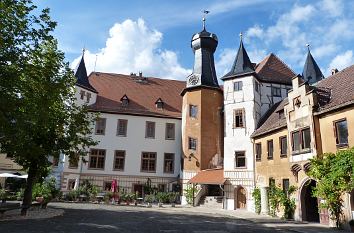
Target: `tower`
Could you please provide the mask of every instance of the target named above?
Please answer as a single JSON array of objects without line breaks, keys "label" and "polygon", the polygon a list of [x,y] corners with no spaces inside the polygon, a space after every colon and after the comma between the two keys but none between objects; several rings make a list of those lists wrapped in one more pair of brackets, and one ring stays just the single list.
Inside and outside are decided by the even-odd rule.
[{"label": "tower", "polygon": [[187,77],[186,87],[181,94],[183,96],[182,117],[182,141],[184,160],[182,177],[185,183],[200,171],[211,168],[222,167],[223,147],[223,118],[222,114],[223,98],[223,94],[217,80],[214,63],[214,55],[218,42],[217,36],[209,32],[205,29],[205,20],[203,17],[203,30],[193,35],[191,42],[191,46],[194,53],[195,62],[194,63],[193,73]]},{"label": "tower", "polygon": [[319,81],[323,79],[324,79],[324,77],[319,67],[313,57],[311,53],[309,48],[309,44],[307,44],[308,50],[307,56],[302,75],[304,80],[310,84],[310,85],[315,84]]}]

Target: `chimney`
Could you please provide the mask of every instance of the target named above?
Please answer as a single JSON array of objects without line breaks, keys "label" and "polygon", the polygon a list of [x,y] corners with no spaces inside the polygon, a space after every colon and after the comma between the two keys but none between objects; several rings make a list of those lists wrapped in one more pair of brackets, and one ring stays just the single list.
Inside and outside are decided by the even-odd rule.
[{"label": "chimney", "polygon": [[141,80],[142,76],[142,71],[139,71],[139,77]]},{"label": "chimney", "polygon": [[331,70],[331,75],[333,75],[337,73],[338,73],[338,69],[336,68],[335,68]]},{"label": "chimney", "polygon": [[130,75],[133,79],[134,78],[136,77],[136,73],[131,72]]}]

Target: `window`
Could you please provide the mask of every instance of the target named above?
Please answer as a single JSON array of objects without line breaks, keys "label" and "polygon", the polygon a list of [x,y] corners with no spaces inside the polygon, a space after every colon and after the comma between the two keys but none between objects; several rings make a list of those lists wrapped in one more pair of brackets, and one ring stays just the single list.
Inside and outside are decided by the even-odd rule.
[{"label": "window", "polygon": [[306,128],[296,131],[292,132],[292,151],[296,153],[307,152],[310,150],[311,146],[311,141],[310,128]]},{"label": "window", "polygon": [[343,146],[348,146],[348,130],[347,123],[346,119],[344,119],[334,122],[335,129],[336,145],[340,147]]},{"label": "window", "polygon": [[257,143],[256,146],[256,154],[255,158],[256,156],[256,161],[260,161],[261,159],[261,152],[262,154],[261,149],[261,143]]},{"label": "window", "polygon": [[69,156],[69,167],[70,169],[74,169],[78,168],[78,165],[79,157],[75,157],[77,156],[73,157]]},{"label": "window", "polygon": [[158,184],[158,192],[166,192],[166,184]]},{"label": "window", "polygon": [[273,150],[274,152],[273,147],[273,140],[271,140],[267,141],[268,156],[266,157],[269,159],[273,159]]},{"label": "window", "polygon": [[198,107],[195,105],[189,105],[189,116],[193,118],[197,118],[198,111]]},{"label": "window", "polygon": [[76,183],[75,179],[69,179],[68,182],[67,190],[73,190],[75,187],[75,181]]},{"label": "window", "polygon": [[91,98],[91,93],[87,93],[86,96],[86,101],[88,104]]},{"label": "window", "polygon": [[243,86],[242,81],[236,81],[238,82],[234,82],[234,91],[241,91]]},{"label": "window", "polygon": [[289,179],[284,179],[282,180],[283,184],[283,190],[286,194],[287,195],[288,195],[288,191],[290,186]]},{"label": "window", "polygon": [[293,99],[293,105],[295,108],[295,105],[298,109],[301,105],[301,97],[299,96]]},{"label": "window", "polygon": [[129,103],[129,98],[125,95],[119,100],[121,100],[121,104],[123,107],[127,107]]},{"label": "window", "polygon": [[81,90],[80,93],[80,99],[83,100],[85,96],[85,91]]},{"label": "window", "polygon": [[196,150],[197,146],[197,139],[195,139],[190,137],[188,138],[189,142],[188,143],[189,147],[187,147],[191,150]]},{"label": "window", "polygon": [[273,87],[271,88],[272,92],[272,96],[277,97],[281,97],[281,88],[277,87]]},{"label": "window", "polygon": [[173,123],[166,123],[166,127],[165,138],[168,140],[174,140],[175,138],[175,124]]},{"label": "window", "polygon": [[165,153],[164,156],[164,173],[174,173],[174,154],[172,153]]},{"label": "window", "polygon": [[90,153],[89,164],[89,168],[92,169],[104,169],[105,159],[105,155],[106,151],[101,149],[92,149]]},{"label": "window", "polygon": [[155,122],[153,122],[147,121],[146,124],[146,128],[145,137],[148,138],[155,138]]},{"label": "window", "polygon": [[123,151],[117,150],[116,152],[115,150],[114,165],[114,170],[122,171],[124,170],[125,158],[125,151]]},{"label": "window", "polygon": [[164,103],[160,97],[155,103],[156,107],[159,109],[163,109],[164,105]]},{"label": "window", "polygon": [[127,128],[128,120],[124,119],[118,119],[117,130],[117,136],[119,136],[126,137],[127,135]]},{"label": "window", "polygon": [[245,127],[244,124],[244,113],[243,109],[237,109],[235,110],[234,111],[234,128]]},{"label": "window", "polygon": [[156,153],[154,152],[143,152],[142,154],[141,167],[141,171],[144,172],[155,172],[156,170]]},{"label": "window", "polygon": [[235,152],[235,168],[244,168],[246,167],[246,163],[245,152]]},{"label": "window", "polygon": [[59,159],[58,158],[54,158],[53,156],[53,160],[52,165],[54,167],[58,167],[59,161]]},{"label": "window", "polygon": [[287,155],[287,138],[288,137],[284,136],[279,138],[280,148],[280,156],[282,157],[286,157]]},{"label": "window", "polygon": [[260,85],[256,80],[255,83],[255,91],[259,93]]},{"label": "window", "polygon": [[96,124],[95,133],[97,135],[103,135],[105,134],[106,120],[105,118],[99,118],[96,120]]}]

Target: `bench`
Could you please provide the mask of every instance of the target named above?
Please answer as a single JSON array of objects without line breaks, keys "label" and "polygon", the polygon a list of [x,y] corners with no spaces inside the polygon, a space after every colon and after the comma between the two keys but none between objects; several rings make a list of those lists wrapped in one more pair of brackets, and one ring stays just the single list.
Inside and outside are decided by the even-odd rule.
[{"label": "bench", "polygon": [[18,209],[22,208],[21,207],[20,203],[4,203],[0,204],[0,216],[2,217],[5,212],[11,210]]}]

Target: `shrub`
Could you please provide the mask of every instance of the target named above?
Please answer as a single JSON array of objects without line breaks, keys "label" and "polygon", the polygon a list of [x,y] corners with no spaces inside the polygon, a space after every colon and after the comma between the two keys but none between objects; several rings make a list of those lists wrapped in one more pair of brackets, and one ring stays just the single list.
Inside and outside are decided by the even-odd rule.
[{"label": "shrub", "polygon": [[152,194],[148,194],[150,195],[145,195],[144,201],[148,203],[153,203],[155,200],[155,196]]},{"label": "shrub", "polygon": [[0,189],[0,200],[6,200],[7,196],[6,190],[4,189]]},{"label": "shrub", "polygon": [[179,193],[175,192],[171,192],[167,193],[168,195],[168,199],[170,203],[175,203],[176,201],[177,196],[178,198]]},{"label": "shrub", "polygon": [[253,192],[252,195],[253,199],[254,197],[255,205],[255,212],[258,214],[260,214],[261,210],[261,194],[260,189],[256,187]]},{"label": "shrub", "polygon": [[197,193],[198,191],[198,189],[197,188],[192,186],[193,185],[188,185],[190,186],[186,186],[188,187],[184,190],[187,201],[188,204],[193,205],[193,195]]}]

